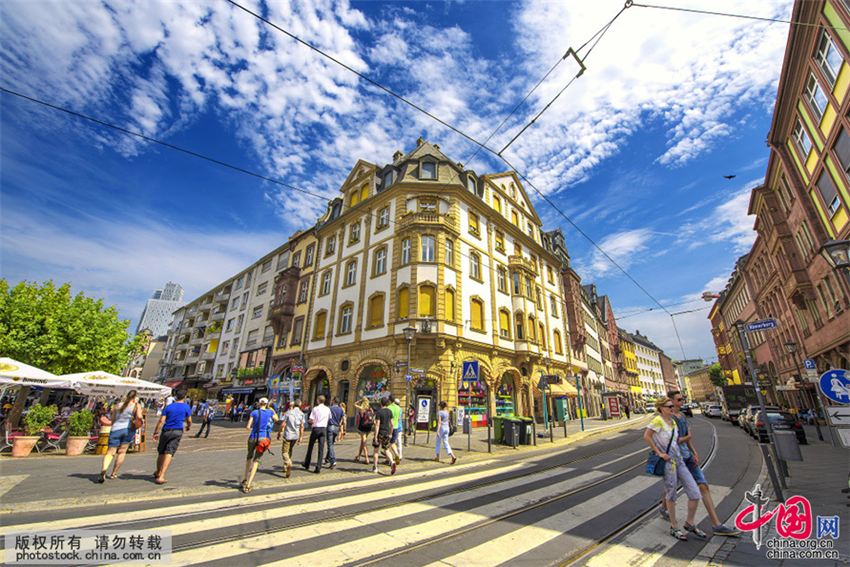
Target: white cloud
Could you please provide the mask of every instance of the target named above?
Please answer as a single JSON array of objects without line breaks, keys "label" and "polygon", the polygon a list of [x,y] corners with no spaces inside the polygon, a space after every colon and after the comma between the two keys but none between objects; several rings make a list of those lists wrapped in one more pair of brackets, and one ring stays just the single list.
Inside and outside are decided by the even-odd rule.
[{"label": "white cloud", "polygon": [[213,232],[146,220],[127,221],[106,219],[80,212],[73,216],[41,213],[34,214],[24,206],[5,200],[3,213],[2,266],[3,277],[13,283],[22,280],[39,281],[51,279],[57,282],[72,282],[76,291],[85,291],[87,295],[104,298],[107,305],[116,304],[124,318],[138,318],[147,296],[168,281],[177,282],[184,288],[188,299],[195,298],[286,242],[288,235],[271,232],[252,233],[217,229]]},{"label": "white cloud", "polygon": [[613,272],[619,272],[618,268],[611,262],[611,258],[626,271],[632,265],[641,261],[645,256],[641,253],[647,250],[649,242],[655,234],[648,229],[644,228],[616,233],[607,236],[599,242],[599,246],[604,250],[608,257],[598,250],[593,250],[589,259],[583,259],[575,262],[575,268],[585,282],[589,282]]},{"label": "white cloud", "polygon": [[760,184],[763,180],[748,183],[744,188],[730,195],[705,218],[699,221],[687,223],[680,228],[678,243],[687,245],[691,249],[714,243],[730,243],[735,253],[743,254],[749,251],[758,234],[753,230],[754,218],[747,214],[752,188]]}]

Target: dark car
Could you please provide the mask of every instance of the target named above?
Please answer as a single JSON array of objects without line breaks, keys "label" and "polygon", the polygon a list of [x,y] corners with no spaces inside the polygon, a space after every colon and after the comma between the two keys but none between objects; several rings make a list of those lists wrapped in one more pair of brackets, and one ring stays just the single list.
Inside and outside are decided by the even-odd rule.
[{"label": "dark car", "polygon": [[[748,410],[744,419],[740,423],[742,427],[748,434],[754,438],[757,438],[757,435],[755,423],[755,418],[756,414],[761,408],[755,405],[751,405],[746,408]],[[765,406],[765,410],[769,412],[776,412],[780,411],[780,408],[776,406]]]},{"label": "dark car", "polygon": [[742,409],[738,415],[738,419],[732,422],[737,425],[743,430],[749,434],[750,434],[749,429],[748,422],[752,413],[754,410],[754,406],[747,406],[746,408]]},{"label": "dark car", "polygon": [[[777,410],[775,411],[768,409],[767,414],[769,420],[774,431],[792,431],[796,434],[799,444],[807,444],[806,434],[801,422],[797,420],[796,416],[786,411]],[[753,420],[753,428],[759,442],[763,443],[768,441],[768,437],[766,427],[764,423],[764,412],[758,412],[757,416]]]},{"label": "dark car", "polygon": [[689,417],[693,417],[693,412],[690,404],[684,404],[681,409],[681,411],[684,415]]}]

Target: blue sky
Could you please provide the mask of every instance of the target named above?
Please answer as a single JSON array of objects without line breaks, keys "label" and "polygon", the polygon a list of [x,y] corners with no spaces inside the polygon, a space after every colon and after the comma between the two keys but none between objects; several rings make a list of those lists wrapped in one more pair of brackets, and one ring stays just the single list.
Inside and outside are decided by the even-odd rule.
[{"label": "blue sky", "polygon": [[[788,25],[631,6],[623,12],[585,59],[587,70],[503,155],[653,296],[673,312],[708,307],[697,300],[702,291],[722,289],[737,259],[754,241],[753,218],[746,215],[750,189],[763,181],[768,153],[766,142],[788,30]],[[479,173],[505,172],[509,167],[474,144],[225,1],[56,2],[8,0],[0,4],[0,72],[3,87],[332,198],[358,159],[387,164],[396,150],[409,151],[419,136],[440,145],[445,154]],[[116,305],[133,329],[147,297],[168,280],[182,284],[191,300],[312,224],[326,202],[2,93],[0,97],[0,271],[9,282],[55,280]],[[623,1],[507,2],[256,2],[240,3],[477,139],[484,141],[570,46],[577,50],[622,9]],[[577,272],[611,298],[622,327],[646,334],[673,358],[683,357],[668,315],[574,230],[563,216],[527,187],[547,231],[562,226]],[[500,150],[578,71],[567,59],[549,76],[487,145]],[[788,20],[792,2],[712,0],[663,4]],[[715,357],[705,310],[675,316],[687,357]]]}]

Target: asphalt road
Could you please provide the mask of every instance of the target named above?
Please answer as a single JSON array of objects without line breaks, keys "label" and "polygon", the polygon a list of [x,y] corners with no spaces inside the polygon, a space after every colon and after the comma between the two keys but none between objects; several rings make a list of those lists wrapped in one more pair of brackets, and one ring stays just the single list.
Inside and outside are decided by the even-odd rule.
[{"label": "asphalt road", "polygon": [[[541,566],[560,565],[572,557],[580,565],[674,565],[695,558],[706,542],[699,541],[677,542],[668,533],[669,526],[652,510],[661,495],[661,481],[643,472],[647,450],[641,426],[568,445],[462,459],[454,466],[426,466],[425,462],[404,463],[395,476],[363,473],[361,468],[330,475],[308,475],[301,484],[271,485],[246,495],[231,490],[171,498],[159,491],[155,500],[140,493],[130,502],[55,510],[21,511],[4,518],[4,532],[73,528],[112,529],[166,529],[173,535],[174,553],[170,559],[174,565],[292,565],[391,565],[395,566],[466,565],[501,565]],[[706,471],[721,520],[730,517],[757,478],[761,464],[755,443],[741,443],[740,433],[697,416],[692,422],[697,448],[703,458],[710,454],[716,430],[716,445]],[[712,533],[703,508],[697,518],[705,532]],[[685,498],[680,498],[677,510],[684,516]]]}]

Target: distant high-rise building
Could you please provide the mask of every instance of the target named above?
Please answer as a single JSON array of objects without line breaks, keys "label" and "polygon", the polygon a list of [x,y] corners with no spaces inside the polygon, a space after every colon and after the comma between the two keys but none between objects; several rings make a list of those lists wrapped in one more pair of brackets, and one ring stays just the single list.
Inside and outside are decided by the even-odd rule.
[{"label": "distant high-rise building", "polygon": [[171,301],[182,301],[184,291],[180,285],[172,282],[168,282],[163,289],[158,289],[153,293],[152,299]]},{"label": "distant high-rise building", "polygon": [[153,293],[152,298],[148,300],[137,325],[136,334],[145,329],[150,329],[153,338],[165,335],[171,322],[173,312],[186,304],[182,301],[183,293],[183,288],[179,285],[169,281],[162,289],[158,289]]}]

